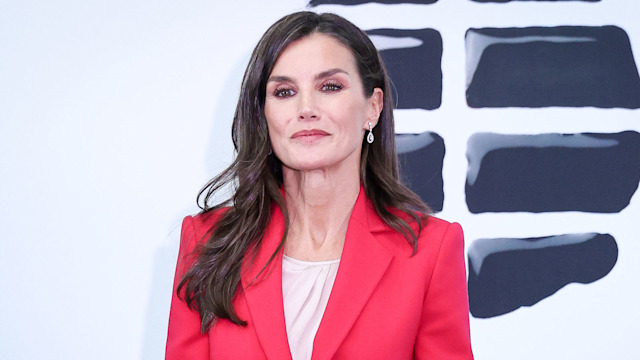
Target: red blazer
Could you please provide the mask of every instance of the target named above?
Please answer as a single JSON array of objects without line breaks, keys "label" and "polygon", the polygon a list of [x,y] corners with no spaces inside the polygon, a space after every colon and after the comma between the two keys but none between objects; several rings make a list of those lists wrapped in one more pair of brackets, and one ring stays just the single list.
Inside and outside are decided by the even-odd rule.
[{"label": "red blazer", "polygon": [[[431,216],[419,238],[417,253],[412,257],[412,248],[405,239],[380,219],[361,189],[350,219],[338,273],[323,317],[314,341],[312,359],[425,359],[444,360],[473,359],[470,343],[467,293],[462,228]],[[176,286],[193,261],[191,253],[195,245],[215,223],[216,215],[210,213],[184,218],[170,314],[166,352],[166,360],[245,359],[291,359],[285,325],[282,289],[282,252],[252,285],[248,286],[276,248],[283,234],[284,222],[281,211],[275,210],[262,241],[262,245],[252,266],[244,266],[239,291],[234,300],[234,306],[241,319],[248,321],[247,327],[238,326],[224,319],[218,320],[206,334],[200,335],[200,317],[175,295]]]}]

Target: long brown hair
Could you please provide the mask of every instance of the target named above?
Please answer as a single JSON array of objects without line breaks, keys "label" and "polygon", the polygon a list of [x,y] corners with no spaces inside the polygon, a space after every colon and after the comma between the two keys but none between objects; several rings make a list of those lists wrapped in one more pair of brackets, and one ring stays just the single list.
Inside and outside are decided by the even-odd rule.
[{"label": "long brown hair", "polygon": [[[205,332],[216,319],[222,318],[243,326],[247,324],[235,311],[232,301],[239,287],[241,265],[250,247],[257,248],[269,221],[273,205],[279,207],[285,218],[285,231],[279,246],[269,261],[274,259],[283,246],[287,235],[289,221],[285,202],[280,190],[283,183],[281,162],[270,150],[269,136],[264,111],[267,80],[279,56],[290,43],[314,33],[319,33],[331,36],[350,48],[354,56],[366,96],[370,97],[376,87],[383,90],[383,107],[378,124],[373,130],[375,141],[371,145],[363,139],[360,175],[366,194],[378,214],[387,224],[405,237],[416,253],[417,249],[417,238],[430,210],[419,197],[400,182],[396,152],[391,88],[385,67],[375,47],[365,33],[344,18],[333,14],[318,14],[311,12],[297,12],[282,18],[269,28],[254,49],[244,75],[232,127],[232,137],[237,157],[229,167],[206,184],[198,195],[198,203],[202,200],[203,213],[227,208],[216,223],[206,242],[197,249],[197,259],[184,276],[177,289],[178,294],[183,296],[189,307],[198,311],[201,318],[201,332]],[[214,202],[214,196],[227,186],[231,186],[233,195],[224,201]],[[418,224],[418,232],[414,231],[406,219]],[[395,209],[407,216],[399,216]]]}]

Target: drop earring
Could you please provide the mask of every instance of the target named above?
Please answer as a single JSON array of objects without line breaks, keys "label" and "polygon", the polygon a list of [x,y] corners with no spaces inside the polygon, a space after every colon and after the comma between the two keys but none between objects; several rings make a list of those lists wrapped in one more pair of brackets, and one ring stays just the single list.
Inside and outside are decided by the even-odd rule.
[{"label": "drop earring", "polygon": [[367,141],[370,145],[371,144],[374,142],[374,136],[372,132],[372,126],[371,122],[368,122],[369,128],[369,132],[367,136]]}]

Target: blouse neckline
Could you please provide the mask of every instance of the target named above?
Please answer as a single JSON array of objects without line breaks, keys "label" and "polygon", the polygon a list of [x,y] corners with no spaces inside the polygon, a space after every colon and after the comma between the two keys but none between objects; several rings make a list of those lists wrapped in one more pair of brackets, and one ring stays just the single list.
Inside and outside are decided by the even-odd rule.
[{"label": "blouse neckline", "polygon": [[329,265],[336,264],[340,262],[340,258],[336,259],[320,261],[309,261],[296,259],[283,254],[283,261],[286,261],[292,263],[296,265],[311,267],[312,266],[324,266]]}]

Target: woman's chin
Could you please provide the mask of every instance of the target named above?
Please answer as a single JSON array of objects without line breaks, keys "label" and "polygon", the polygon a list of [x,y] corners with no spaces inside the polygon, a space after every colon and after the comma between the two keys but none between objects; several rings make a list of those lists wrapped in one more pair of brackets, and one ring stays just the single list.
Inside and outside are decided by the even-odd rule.
[{"label": "woman's chin", "polygon": [[336,167],[338,164],[338,162],[332,161],[325,159],[318,159],[309,158],[305,159],[300,159],[297,161],[283,162],[284,168],[292,171],[303,172],[324,171]]},{"label": "woman's chin", "polygon": [[286,168],[291,171],[302,172],[323,171],[331,167],[330,165],[323,162],[313,162],[308,161],[301,163],[293,164],[289,166],[285,165],[285,169]]},{"label": "woman's chin", "polygon": [[331,154],[326,156],[319,154],[312,154],[306,153],[299,156],[289,156],[285,159],[281,159],[284,171],[291,170],[289,171],[305,172],[324,171],[336,172],[348,171],[352,172],[358,176],[359,172],[359,156],[352,155],[342,156],[336,156],[336,154]]}]

